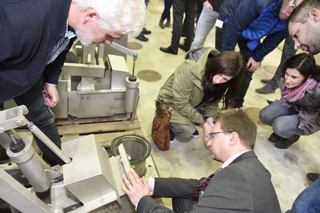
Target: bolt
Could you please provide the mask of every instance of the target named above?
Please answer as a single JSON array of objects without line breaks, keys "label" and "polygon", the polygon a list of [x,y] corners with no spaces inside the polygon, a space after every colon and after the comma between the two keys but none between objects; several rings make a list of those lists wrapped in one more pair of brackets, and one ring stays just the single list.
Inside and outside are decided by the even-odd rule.
[{"label": "bolt", "polygon": [[16,125],[19,127],[23,125],[23,122],[21,120],[17,120],[19,121],[16,121]]}]

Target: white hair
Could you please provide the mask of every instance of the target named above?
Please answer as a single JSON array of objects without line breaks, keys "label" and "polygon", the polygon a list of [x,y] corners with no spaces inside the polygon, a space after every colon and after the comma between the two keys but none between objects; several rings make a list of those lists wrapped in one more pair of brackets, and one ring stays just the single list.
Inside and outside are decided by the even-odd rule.
[{"label": "white hair", "polygon": [[131,36],[137,36],[141,31],[145,24],[145,18],[146,6],[143,0],[72,0],[77,6],[79,10],[84,11],[87,9],[92,8],[96,10],[98,14],[99,18],[97,23],[99,28],[104,29],[108,31],[115,32],[122,34],[127,34]]}]

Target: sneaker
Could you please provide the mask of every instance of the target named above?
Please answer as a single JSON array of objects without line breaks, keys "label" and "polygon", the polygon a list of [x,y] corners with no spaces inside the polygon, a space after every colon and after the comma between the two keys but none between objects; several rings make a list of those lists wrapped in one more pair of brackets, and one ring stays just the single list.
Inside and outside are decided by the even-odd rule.
[{"label": "sneaker", "polygon": [[270,84],[268,84],[263,87],[255,90],[256,93],[263,94],[271,94],[275,92],[275,88],[274,90]]},{"label": "sneaker", "polygon": [[144,35],[140,35],[135,38],[137,39],[144,42],[148,41],[148,37],[147,39]]},{"label": "sneaker", "polygon": [[199,137],[199,133],[197,129],[196,129],[194,133],[192,135],[193,138],[195,138]]},{"label": "sneaker", "polygon": [[175,135],[171,130],[170,128],[170,143],[173,143],[175,138]]}]

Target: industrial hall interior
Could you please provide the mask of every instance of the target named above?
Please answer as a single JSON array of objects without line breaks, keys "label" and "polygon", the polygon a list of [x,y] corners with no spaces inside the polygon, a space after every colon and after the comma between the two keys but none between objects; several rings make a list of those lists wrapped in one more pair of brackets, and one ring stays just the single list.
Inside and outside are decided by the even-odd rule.
[{"label": "industrial hall interior", "polygon": [[[56,146],[40,128],[28,120],[29,109],[18,101],[9,100],[4,103],[4,109],[0,111],[0,212],[105,212],[122,213],[135,212],[135,208],[122,188],[124,174],[133,167],[140,177],[201,179],[220,169],[224,162],[213,160],[212,147],[207,145],[216,132],[209,136],[204,134],[204,124],[196,124],[190,133],[191,137],[182,137],[171,123],[170,141],[165,148],[155,143],[152,134],[155,116],[160,112],[156,105],[161,95],[165,98],[171,95],[165,89],[172,79],[173,74],[180,69],[187,58],[198,56],[191,54],[196,41],[193,31],[197,36],[197,22],[191,23],[195,29],[190,29],[190,23],[185,20],[182,36],[178,38],[178,43],[172,44],[176,32],[173,28],[173,7],[167,18],[162,17],[167,0],[149,0],[146,8],[145,26],[139,36],[124,35],[121,39],[115,39],[112,43],[104,42],[86,46],[76,39],[66,57],[58,83],[59,101],[55,107],[46,109],[55,117],[55,122],[61,141],[61,150]],[[244,102],[239,105],[230,104],[227,109],[222,109],[226,104],[222,101],[216,104],[222,114],[240,111],[248,115],[258,128],[253,150],[262,164],[271,174],[271,180],[282,212],[290,210],[298,195],[312,183],[307,177],[307,173],[320,173],[319,163],[320,132],[301,136],[286,147],[281,147],[278,142],[269,142],[274,129],[263,120],[260,111],[282,98],[281,89],[267,87],[268,83],[260,80],[273,78],[280,63],[286,40],[284,39],[275,49],[265,56],[255,71],[251,72],[252,79],[244,97]],[[200,51],[212,48],[207,58],[216,57],[216,30],[220,24],[218,20],[210,28]],[[39,140],[46,149],[51,149],[61,160],[63,166],[55,165],[40,151]],[[172,198],[154,198],[153,200],[173,210]],[[221,78],[216,81],[231,81],[228,75],[220,74]],[[234,56],[240,56],[240,43],[235,46]],[[170,109],[173,117],[180,112],[176,109]],[[320,55],[314,55],[316,63],[320,65]],[[294,55],[306,53],[299,49]],[[42,99],[46,99],[46,94],[44,90]],[[176,93],[182,96],[183,90]],[[204,121],[209,122],[204,114]],[[201,20],[196,16],[196,22]],[[261,92],[263,88],[268,91]]]}]

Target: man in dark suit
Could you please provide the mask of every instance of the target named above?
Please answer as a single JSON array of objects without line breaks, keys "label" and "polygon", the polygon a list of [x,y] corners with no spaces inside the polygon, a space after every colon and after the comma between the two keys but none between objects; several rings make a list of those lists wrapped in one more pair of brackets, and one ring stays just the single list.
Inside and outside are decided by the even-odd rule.
[{"label": "man in dark suit", "polygon": [[[208,213],[217,212],[222,213],[226,212],[279,213],[281,212],[277,196],[271,181],[271,175],[260,162],[253,151],[257,132],[256,124],[243,112],[235,110],[222,115],[209,133],[210,137],[205,137],[207,145],[210,149],[213,159],[224,163],[211,179],[203,178],[199,180],[191,179],[169,178],[144,178],[140,179],[137,174],[133,171],[128,172],[129,182],[126,177],[123,177],[127,187],[123,184],[122,188],[128,195],[131,201],[136,207],[136,213],[155,212],[195,212]],[[148,194],[153,191],[153,197],[163,197],[172,198],[173,207],[173,211],[161,205],[152,199]],[[207,187],[203,187],[207,181]],[[194,190],[197,188],[201,190]]]}]

